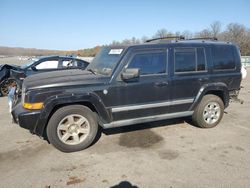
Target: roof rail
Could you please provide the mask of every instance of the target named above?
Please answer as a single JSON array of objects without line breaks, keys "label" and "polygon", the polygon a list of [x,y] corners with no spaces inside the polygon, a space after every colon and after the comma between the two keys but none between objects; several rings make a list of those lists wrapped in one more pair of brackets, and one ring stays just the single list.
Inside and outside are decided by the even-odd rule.
[{"label": "roof rail", "polygon": [[197,37],[199,38],[195,38],[187,39],[188,40],[209,40],[218,41],[218,38],[216,37]]},{"label": "roof rail", "polygon": [[183,40],[185,40],[185,37],[183,36],[171,36],[167,37],[162,37],[150,39],[145,41],[145,42],[149,42],[157,40],[170,39]]}]

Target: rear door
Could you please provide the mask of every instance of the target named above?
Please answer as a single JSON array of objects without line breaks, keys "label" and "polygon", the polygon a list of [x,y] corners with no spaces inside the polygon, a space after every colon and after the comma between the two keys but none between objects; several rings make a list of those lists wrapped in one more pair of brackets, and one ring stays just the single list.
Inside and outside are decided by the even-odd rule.
[{"label": "rear door", "polygon": [[177,47],[172,49],[171,53],[173,58],[171,59],[172,63],[172,73],[171,71],[172,79],[171,85],[172,99],[173,105],[169,107],[169,113],[188,111],[191,105],[198,93],[202,85],[208,83],[209,79],[207,68],[206,52],[204,47],[187,47],[179,48]]}]

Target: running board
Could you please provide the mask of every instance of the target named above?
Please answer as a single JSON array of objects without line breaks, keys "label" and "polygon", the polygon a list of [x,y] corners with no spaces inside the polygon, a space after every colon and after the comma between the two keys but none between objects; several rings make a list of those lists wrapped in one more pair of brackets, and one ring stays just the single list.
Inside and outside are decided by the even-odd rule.
[{"label": "running board", "polygon": [[115,121],[110,123],[102,124],[101,125],[104,129],[118,127],[130,125],[135,124],[137,124],[149,122],[162,120],[176,118],[190,116],[193,114],[193,111],[186,111],[184,112],[180,112],[168,114],[164,114],[151,116],[143,117],[138,118],[130,119]]}]

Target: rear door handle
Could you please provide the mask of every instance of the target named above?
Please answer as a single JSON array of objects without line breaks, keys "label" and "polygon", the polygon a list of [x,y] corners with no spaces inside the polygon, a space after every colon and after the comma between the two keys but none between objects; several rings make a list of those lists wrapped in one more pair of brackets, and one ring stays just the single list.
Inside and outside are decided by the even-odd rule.
[{"label": "rear door handle", "polygon": [[163,87],[168,85],[168,82],[166,81],[162,82],[157,82],[156,81],[155,86],[159,87]]},{"label": "rear door handle", "polygon": [[197,80],[202,81],[208,81],[210,79],[206,77],[204,78],[200,78]]}]

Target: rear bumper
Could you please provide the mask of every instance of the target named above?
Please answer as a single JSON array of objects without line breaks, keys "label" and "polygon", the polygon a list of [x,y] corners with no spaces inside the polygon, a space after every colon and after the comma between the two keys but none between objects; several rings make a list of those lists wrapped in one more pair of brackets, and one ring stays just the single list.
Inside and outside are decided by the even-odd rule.
[{"label": "rear bumper", "polygon": [[20,127],[30,130],[32,133],[36,133],[36,128],[39,122],[40,114],[41,116],[41,111],[39,110],[30,110],[24,109],[21,103],[18,103],[13,109],[11,113],[12,113],[12,115],[14,122],[15,123],[20,125]]}]

